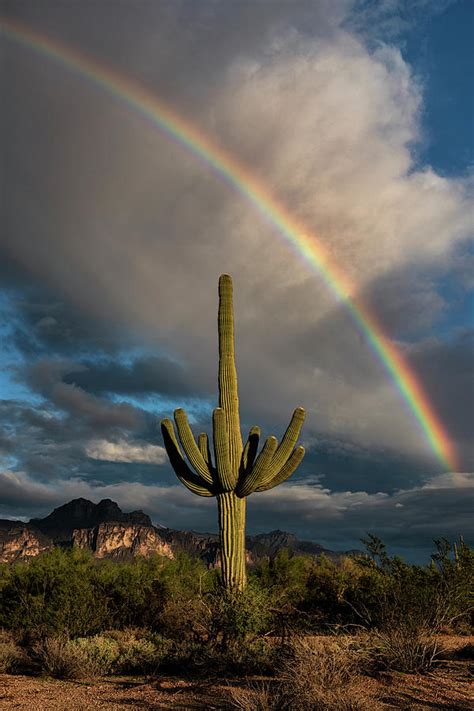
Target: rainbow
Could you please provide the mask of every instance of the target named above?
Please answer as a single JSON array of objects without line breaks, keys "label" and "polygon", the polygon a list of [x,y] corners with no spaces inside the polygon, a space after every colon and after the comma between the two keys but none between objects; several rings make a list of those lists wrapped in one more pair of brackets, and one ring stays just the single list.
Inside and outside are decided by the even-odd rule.
[{"label": "rainbow", "polygon": [[456,452],[450,438],[411,367],[401,352],[386,335],[374,315],[355,295],[357,291],[349,279],[333,261],[320,239],[291,214],[245,166],[166,104],[137,83],[78,51],[64,45],[57,40],[38,33],[16,21],[0,18],[0,30],[6,37],[46,58],[52,60],[90,82],[127,106],[203,162],[248,200],[256,209],[301,256],[320,274],[335,297],[344,303],[357,326],[393,381],[418,422],[432,450],[443,467],[455,472],[458,467]]}]

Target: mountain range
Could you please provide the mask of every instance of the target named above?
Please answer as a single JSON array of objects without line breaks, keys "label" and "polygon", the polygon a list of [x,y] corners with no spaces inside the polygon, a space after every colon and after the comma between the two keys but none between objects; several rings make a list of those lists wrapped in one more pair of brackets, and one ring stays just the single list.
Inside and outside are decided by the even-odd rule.
[{"label": "mountain range", "polygon": [[[32,519],[28,522],[0,519],[0,563],[8,563],[28,559],[48,551],[56,546],[88,549],[98,558],[112,558],[118,560],[126,560],[138,555],[146,557],[156,554],[172,558],[181,550],[201,559],[210,567],[219,565],[219,547],[217,534],[177,530],[154,525],[149,516],[141,511],[124,513],[114,501],[105,499],[96,504],[84,498],[77,498],[55,509],[45,518]],[[314,542],[300,540],[293,534],[279,530],[246,537],[247,562],[251,564],[264,557],[273,558],[280,550],[285,549],[292,555],[308,555],[315,557],[324,554],[335,561],[349,555],[360,555],[360,551],[331,551]]]}]

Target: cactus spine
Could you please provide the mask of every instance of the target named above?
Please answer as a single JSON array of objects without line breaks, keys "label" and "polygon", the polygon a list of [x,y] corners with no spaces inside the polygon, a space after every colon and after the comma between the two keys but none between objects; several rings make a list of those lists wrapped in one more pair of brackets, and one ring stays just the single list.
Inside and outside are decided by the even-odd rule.
[{"label": "cactus spine", "polygon": [[165,418],[161,423],[164,442],[170,461],[180,481],[195,494],[202,496],[213,496],[217,497],[222,577],[224,588],[231,590],[242,590],[246,583],[245,548],[245,529],[246,497],[252,493],[268,490],[288,479],[304,457],[304,448],[296,445],[305,416],[303,408],[297,408],[280,444],[274,436],[269,437],[258,454],[260,430],[257,426],[251,427],[245,447],[243,447],[240,426],[237,375],[235,366],[233,300],[232,281],[230,275],[222,275],[219,280],[218,336],[219,340],[219,406],[213,411],[213,436],[214,462],[212,457],[207,434],[201,433],[196,442],[183,409],[175,410],[174,416],[178,439],[171,420]]}]

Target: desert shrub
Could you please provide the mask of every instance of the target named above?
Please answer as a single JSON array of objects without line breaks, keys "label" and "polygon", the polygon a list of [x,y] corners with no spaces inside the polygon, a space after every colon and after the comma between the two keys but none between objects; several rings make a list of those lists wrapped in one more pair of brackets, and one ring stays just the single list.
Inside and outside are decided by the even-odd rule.
[{"label": "desert shrub", "polygon": [[309,572],[306,591],[299,608],[305,614],[300,619],[307,631],[327,631],[328,627],[353,625],[361,623],[360,615],[354,610],[352,599],[355,591],[360,591],[364,606],[370,604],[369,600],[373,593],[373,585],[367,574],[361,570],[356,560],[347,557],[337,562],[331,560],[322,554],[312,565]]},{"label": "desert shrub", "polygon": [[456,550],[455,558],[451,554],[453,547],[446,541],[436,542],[437,551],[432,557],[432,564],[425,566],[408,564],[397,556],[389,557],[383,543],[374,536],[370,536],[365,542],[369,556],[358,560],[359,577],[356,585],[348,586],[344,593],[344,600],[364,626],[381,630],[395,628],[402,622],[411,635],[416,629],[420,635],[429,630],[433,633],[450,628],[461,620],[465,623],[473,609],[472,582],[474,575],[474,556],[472,550],[462,542]]},{"label": "desert shrub", "polygon": [[108,636],[115,641],[118,647],[118,655],[114,666],[116,671],[120,673],[131,674],[152,674],[156,672],[168,653],[171,645],[169,640],[164,639],[161,635],[148,633],[146,630],[126,630],[122,631],[112,631],[108,633]]},{"label": "desert shrub", "polygon": [[9,632],[4,630],[0,630],[0,673],[14,673],[23,667],[27,660],[27,656],[22,648],[18,644],[14,636]]},{"label": "desert shrub", "polygon": [[293,634],[321,632],[334,628],[354,629],[360,626],[382,632],[402,620],[421,633],[428,628],[437,631],[453,629],[471,632],[473,619],[472,580],[474,576],[474,553],[462,540],[455,547],[445,541],[439,541],[431,564],[426,566],[411,565],[388,555],[383,544],[374,537],[368,537],[366,557],[334,562],[323,556],[315,560],[289,555],[283,550],[272,560],[262,560],[249,575],[249,586],[242,594],[230,596],[218,586],[218,571],[206,569],[202,562],[180,553],[174,560],[158,557],[117,563],[111,560],[97,560],[87,551],[58,549],[27,562],[0,566],[0,626],[21,636],[22,644],[48,637],[80,638],[93,636],[112,629],[145,628],[173,640],[208,644],[223,649],[235,640],[255,638],[262,634],[277,633],[286,641]]},{"label": "desert shrub", "polygon": [[92,637],[74,639],[66,643],[68,650],[82,659],[82,675],[94,677],[106,675],[116,668],[119,657],[119,646],[115,639],[102,635],[96,635]]},{"label": "desert shrub", "polygon": [[363,685],[357,677],[365,668],[367,661],[365,653],[360,646],[345,638],[325,637],[327,638],[302,638],[294,641],[289,655],[283,663],[281,678],[282,683],[277,695],[274,708],[289,709],[296,711],[311,709],[318,711],[362,711],[368,708],[377,709],[377,702],[367,696]]},{"label": "desert shrub", "polygon": [[111,672],[114,668],[119,656],[119,648],[116,641],[100,634],[89,638],[79,638],[72,640],[62,637],[47,637],[36,643],[33,652],[40,664],[41,670],[54,677],[67,679],[102,676]]},{"label": "desert shrub", "polygon": [[304,596],[313,563],[310,557],[292,556],[286,549],[282,549],[272,558],[264,558],[257,563],[253,575],[259,582],[260,586],[271,592],[275,600],[284,600],[296,605]]},{"label": "desert shrub", "polygon": [[270,610],[271,600],[269,593],[250,583],[243,591],[233,592],[222,590],[218,590],[207,597],[206,601],[209,608],[211,625],[209,636],[211,640],[218,641],[224,646],[231,641],[253,638],[269,630],[272,615]]},{"label": "desert shrub", "polygon": [[224,648],[230,641],[254,637],[268,629],[271,618],[269,593],[250,583],[245,590],[240,592],[230,592],[218,587],[204,594],[189,597],[182,594],[174,596],[166,601],[157,619],[156,626],[165,637],[183,641],[204,642]]},{"label": "desert shrub", "polygon": [[202,597],[189,598],[181,595],[166,600],[162,609],[158,615],[156,623],[157,627],[164,636],[170,639],[175,639],[185,641],[204,641],[208,639],[209,631],[212,627],[211,612],[211,608]]},{"label": "desert shrub", "polygon": [[41,670],[51,676],[64,679],[70,679],[79,678],[85,675],[85,669],[86,665],[83,651],[69,642],[66,638],[56,637],[47,637],[41,641],[36,643],[33,652],[40,666]]},{"label": "desert shrub", "polygon": [[371,634],[371,655],[376,667],[387,670],[414,673],[426,672],[432,669],[438,660],[443,649],[432,630],[416,625],[412,626],[400,621],[396,624],[388,626]]},{"label": "desert shrub", "polygon": [[165,671],[173,673],[176,672],[182,675],[186,675],[192,672],[202,673],[207,673],[210,667],[209,658],[210,647],[205,643],[193,640],[172,640],[171,644],[163,660],[162,667]]},{"label": "desert shrub", "polygon": [[184,674],[217,675],[223,676],[265,673],[272,674],[275,670],[277,654],[277,646],[267,639],[259,639],[249,640],[235,639],[227,643],[225,647],[211,644],[202,641],[190,640],[173,641],[160,667],[168,672]]},{"label": "desert shrub", "polygon": [[209,651],[207,661],[209,671],[224,675],[229,675],[271,674],[275,672],[276,661],[278,657],[278,648],[266,639],[257,639],[249,640],[237,639],[230,641],[223,649],[215,648]]}]

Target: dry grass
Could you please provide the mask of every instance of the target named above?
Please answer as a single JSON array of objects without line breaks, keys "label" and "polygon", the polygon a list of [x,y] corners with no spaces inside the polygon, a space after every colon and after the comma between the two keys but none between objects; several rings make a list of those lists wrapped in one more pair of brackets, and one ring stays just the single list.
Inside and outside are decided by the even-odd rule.
[{"label": "dry grass", "polygon": [[371,656],[378,667],[390,671],[399,671],[407,673],[424,673],[430,671],[435,666],[444,650],[437,636],[428,629],[421,627],[414,628],[400,624],[396,624],[384,630],[372,633],[370,636]]},{"label": "dry grass", "polygon": [[373,700],[367,697],[361,677],[369,662],[365,645],[360,644],[360,640],[336,637],[323,639],[319,638],[297,640],[293,648],[293,654],[284,665],[282,677],[284,682],[284,694],[287,708],[293,708],[297,711],[309,708],[320,711],[362,711],[371,704],[371,708],[375,708]]},{"label": "dry grass", "polygon": [[231,707],[243,711],[272,711],[278,708],[278,694],[273,690],[268,682],[256,682],[245,687],[237,686],[229,686],[229,693]]}]

